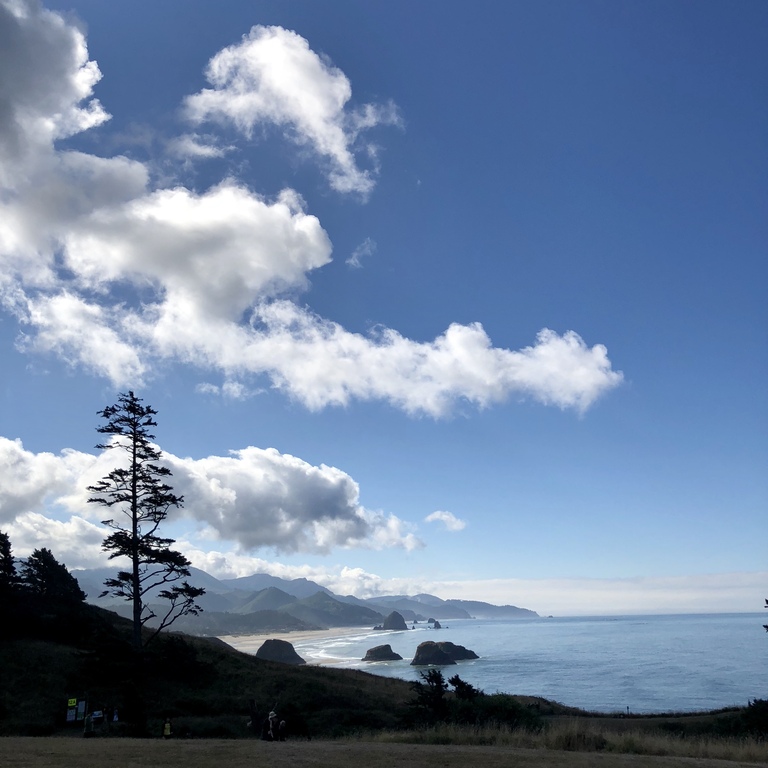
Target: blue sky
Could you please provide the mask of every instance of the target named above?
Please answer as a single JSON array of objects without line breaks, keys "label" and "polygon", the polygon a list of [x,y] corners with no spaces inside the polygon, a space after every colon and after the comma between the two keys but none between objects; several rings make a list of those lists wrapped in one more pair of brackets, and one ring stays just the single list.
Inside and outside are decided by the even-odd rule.
[{"label": "blue sky", "polygon": [[258,2],[0,2],[0,341],[2,352],[0,524],[20,556],[46,545],[71,568],[102,565],[100,511],[87,507],[85,487],[112,467],[96,450],[98,411],[130,387],[159,411],[157,438],[187,504],[166,528],[194,564],[221,578],[263,571],[286,577],[306,576],[346,594],[417,592],[521,605],[548,615],[758,610],[768,588],[765,554],[768,352],[766,322],[768,8],[761,2]]}]

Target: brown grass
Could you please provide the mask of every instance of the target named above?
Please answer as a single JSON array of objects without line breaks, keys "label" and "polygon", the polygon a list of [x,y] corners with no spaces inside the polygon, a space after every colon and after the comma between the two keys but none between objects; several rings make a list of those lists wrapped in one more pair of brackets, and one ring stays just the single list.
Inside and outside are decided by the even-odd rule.
[{"label": "brown grass", "polygon": [[604,757],[608,754],[728,761],[741,764],[768,765],[768,742],[754,737],[720,737],[701,735],[687,737],[643,729],[616,729],[609,723],[592,722],[588,719],[573,717],[560,720],[537,732],[501,727],[472,727],[449,725],[439,725],[431,728],[413,731],[379,733],[370,737],[376,742],[427,744],[489,746],[506,748],[591,753],[593,757]]},{"label": "brown grass", "polygon": [[252,740],[201,740],[175,741],[99,738],[86,740],[80,737],[0,737],[0,764],[5,768],[71,768],[75,766],[122,768],[247,768],[385,768],[466,768],[467,764],[485,768],[589,768],[691,768],[696,765],[711,768],[754,768],[755,763],[736,762],[718,759],[580,752],[513,746],[486,746],[407,744],[347,740],[325,741],[320,740],[271,743]]}]

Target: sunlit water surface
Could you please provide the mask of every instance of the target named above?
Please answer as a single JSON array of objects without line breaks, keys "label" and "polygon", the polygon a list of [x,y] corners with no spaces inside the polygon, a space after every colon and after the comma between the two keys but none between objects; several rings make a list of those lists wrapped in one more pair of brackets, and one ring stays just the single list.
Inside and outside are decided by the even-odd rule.
[{"label": "sunlit water surface", "polygon": [[[561,618],[508,621],[495,620],[447,620],[439,631],[420,623],[410,631],[390,632],[367,630],[345,637],[294,642],[297,652],[308,661],[365,670],[380,675],[417,680],[420,668],[409,665],[418,644],[426,640],[447,640],[475,651],[481,658],[445,668],[446,678],[455,674],[487,693],[502,692],[540,696],[592,711],[642,713],[707,710],[745,704],[752,698],[768,698],[768,637],[762,627],[766,617],[759,614],[720,614],[613,617]],[[370,647],[387,643],[404,661],[365,663],[361,660]]]}]

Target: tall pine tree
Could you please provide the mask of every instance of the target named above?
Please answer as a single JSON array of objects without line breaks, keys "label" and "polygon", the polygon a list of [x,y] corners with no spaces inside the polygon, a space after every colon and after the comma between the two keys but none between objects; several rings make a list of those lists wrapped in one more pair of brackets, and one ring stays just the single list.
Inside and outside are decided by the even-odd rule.
[{"label": "tall pine tree", "polygon": [[[122,453],[123,461],[99,482],[87,489],[93,495],[88,502],[101,504],[112,512],[114,516],[101,522],[112,530],[101,545],[111,558],[127,558],[131,566],[105,581],[106,590],[103,594],[112,594],[131,602],[133,623],[133,645],[138,652],[161,631],[182,615],[199,613],[201,609],[195,602],[205,591],[188,584],[190,562],[180,552],[170,549],[175,540],[159,536],[158,530],[172,508],[182,507],[183,497],[176,495],[166,481],[172,475],[168,468],[159,464],[161,452],[152,441],[156,438],[150,430],[157,426],[155,408],[142,405],[142,400],[131,391],[119,395],[117,403],[98,413],[107,422],[96,430],[110,438],[96,447],[103,450],[116,450]],[[157,619],[152,632],[145,640],[142,629],[151,619]],[[158,601],[163,607],[157,610]]]}]

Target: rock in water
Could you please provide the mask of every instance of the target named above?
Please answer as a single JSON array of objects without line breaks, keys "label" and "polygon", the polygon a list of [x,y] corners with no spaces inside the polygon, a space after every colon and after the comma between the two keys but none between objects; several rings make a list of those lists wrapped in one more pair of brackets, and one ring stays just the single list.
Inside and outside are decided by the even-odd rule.
[{"label": "rock in water", "polygon": [[255,654],[260,659],[294,665],[302,665],[306,663],[304,659],[299,656],[290,642],[278,639],[268,639],[262,645]]},{"label": "rock in water", "polygon": [[466,647],[445,641],[437,642],[431,641],[427,641],[422,643],[418,646],[413,660],[411,661],[411,665],[442,665],[455,664],[458,660],[475,659],[479,658],[475,652],[466,648]]},{"label": "rock in water", "polygon": [[410,665],[452,665],[456,663],[447,653],[440,648],[438,643],[431,641],[426,641],[419,644],[417,648],[413,659]]},{"label": "rock in water", "polygon": [[463,646],[446,641],[441,641],[436,644],[451,658],[455,661],[471,659],[478,659],[479,657],[474,651],[470,650]]},{"label": "rock in water", "polygon": [[388,644],[384,645],[380,645],[367,650],[365,657],[361,660],[368,662],[383,661],[402,660],[403,657],[397,653],[392,651],[391,646]]},{"label": "rock in water", "polygon": [[407,630],[408,628],[402,615],[396,611],[392,611],[386,618],[383,624],[383,630]]}]

